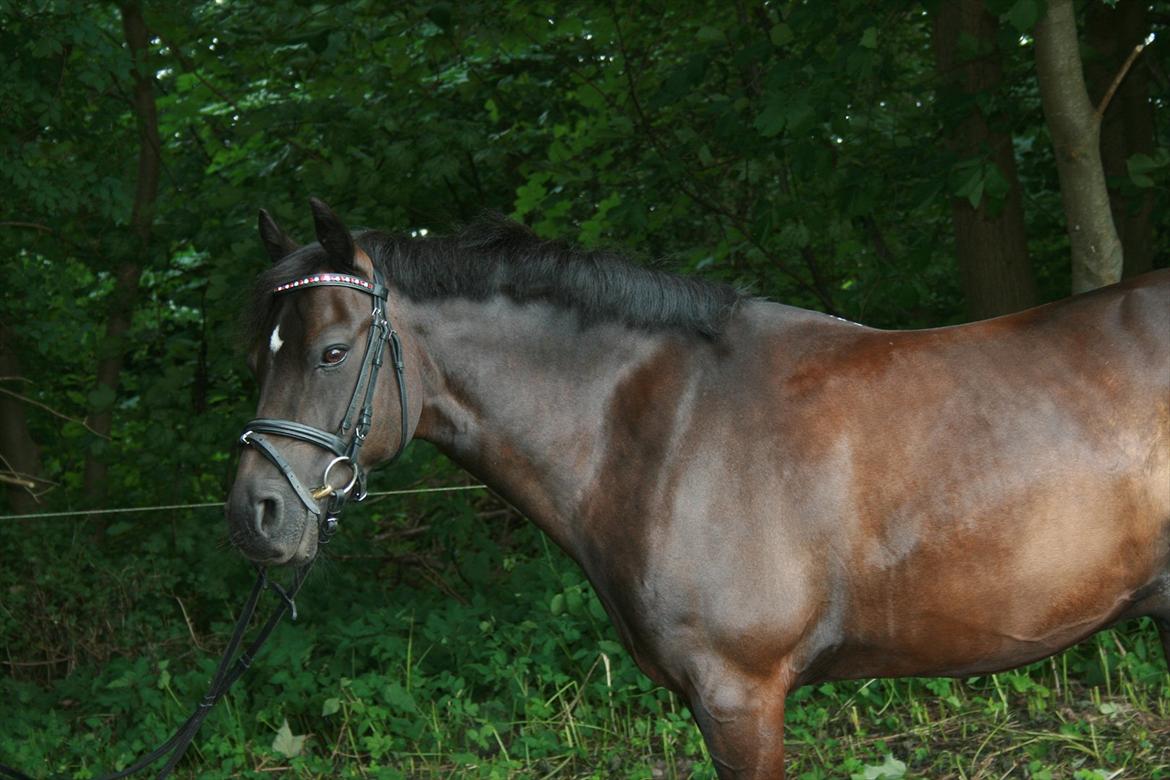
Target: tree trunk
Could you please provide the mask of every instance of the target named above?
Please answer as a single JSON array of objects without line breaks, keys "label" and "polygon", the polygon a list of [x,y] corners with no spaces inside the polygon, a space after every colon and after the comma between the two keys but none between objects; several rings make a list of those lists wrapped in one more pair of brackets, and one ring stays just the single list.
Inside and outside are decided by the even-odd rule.
[{"label": "tree trunk", "polygon": [[[952,198],[952,215],[958,261],[969,314],[976,320],[1020,310],[1035,304],[1035,286],[1027,249],[1021,189],[1018,178],[1011,138],[996,116],[986,116],[973,97],[996,90],[1002,79],[1002,57],[996,46],[997,21],[985,10],[983,0],[949,0],[940,4],[933,18],[933,39],[937,69],[944,88],[965,97],[966,114],[950,127],[949,145],[961,159],[982,158],[994,163],[1010,187],[1002,203],[992,203],[986,195],[974,209],[966,199]],[[975,56],[959,54],[968,40],[976,42]]]},{"label": "tree trunk", "polygon": [[[142,269],[148,260],[161,163],[161,151],[154,92],[154,75],[147,61],[150,34],[138,4],[131,3],[121,6],[123,27],[133,63],[133,101],[139,136],[139,146],[136,189],[130,224],[133,234],[126,257],[116,269],[114,289],[110,297],[105,334],[99,349],[95,388],[108,388],[107,396],[112,399],[117,391],[125,353],[124,337],[131,325]],[[106,494],[108,464],[101,454],[91,454],[86,461],[84,473],[84,492],[90,505],[101,504]],[[111,431],[113,403],[93,411],[91,427],[103,436]]]},{"label": "tree trunk", "polygon": [[[1120,84],[1102,117],[1101,146],[1103,166],[1108,182],[1122,180],[1128,176],[1127,159],[1136,154],[1152,155],[1154,149],[1154,113],[1150,95],[1150,73],[1140,58]],[[1098,106],[1134,48],[1143,41],[1150,30],[1147,4],[1138,0],[1120,0],[1113,9],[1101,1],[1090,4],[1086,23],[1086,32],[1092,55],[1085,65],[1091,99]],[[1154,203],[1153,188],[1141,189],[1127,198],[1120,187],[1110,186],[1109,193],[1113,220],[1121,241],[1124,257],[1123,276],[1128,277],[1151,270],[1153,266],[1153,232],[1151,220]]]},{"label": "tree trunk", "polygon": [[[10,509],[17,513],[27,513],[35,511],[37,503],[33,489],[28,483],[35,483],[40,474],[40,453],[28,429],[24,403],[5,393],[0,395],[0,462],[0,469],[16,481],[5,481]],[[0,323],[0,377],[4,377],[4,387],[18,393],[24,393],[21,383],[17,381],[22,375],[19,361],[12,344],[11,334],[4,325]]]},{"label": "tree trunk", "polygon": [[1100,152],[1100,122],[1086,90],[1079,50],[1073,0],[1049,0],[1046,13],[1035,27],[1037,77],[1046,121],[1053,143],[1072,256],[1072,292],[1077,293],[1116,282],[1121,278],[1123,253],[1113,221]]}]

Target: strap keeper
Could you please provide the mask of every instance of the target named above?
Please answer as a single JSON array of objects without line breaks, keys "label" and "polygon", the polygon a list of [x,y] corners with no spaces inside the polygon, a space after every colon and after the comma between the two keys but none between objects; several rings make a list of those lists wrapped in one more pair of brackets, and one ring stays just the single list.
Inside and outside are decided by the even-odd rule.
[{"label": "strap keeper", "polygon": [[297,618],[297,608],[294,600],[286,591],[282,586],[274,582],[269,582],[269,588],[275,591],[286,604],[289,608],[290,612],[290,619],[295,622]]}]

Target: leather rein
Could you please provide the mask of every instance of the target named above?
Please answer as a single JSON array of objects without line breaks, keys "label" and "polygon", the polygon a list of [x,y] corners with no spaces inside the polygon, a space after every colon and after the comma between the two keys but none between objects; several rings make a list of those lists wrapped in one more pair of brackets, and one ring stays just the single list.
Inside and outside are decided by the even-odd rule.
[{"label": "leather rein", "polygon": [[[281,471],[308,511],[318,518],[318,543],[327,543],[337,528],[339,514],[349,499],[359,503],[366,495],[366,475],[359,463],[359,454],[372,425],[376,386],[388,342],[397,382],[401,414],[401,437],[390,463],[400,456],[409,440],[407,392],[401,343],[386,315],[387,290],[376,268],[373,282],[346,274],[319,273],[276,287],[272,293],[281,294],[309,287],[332,286],[351,288],[370,295],[373,300],[371,322],[358,380],[336,434],[298,422],[273,418],[258,418],[249,422],[239,440],[243,446],[254,446]],[[212,708],[251,665],[255,657],[287,611],[295,621],[297,615],[295,599],[316,558],[297,569],[285,587],[269,580],[265,568],[257,567],[259,572],[206,694],[191,715],[167,741],[122,770],[105,776],[99,780],[117,780],[142,770],[164,757],[170,756],[157,776],[160,780],[169,776],[188,748]],[[309,491],[287,461],[265,434],[297,439],[328,450],[335,456],[326,467],[319,487]],[[281,600],[247,648],[237,654],[264,590],[273,590]],[[347,484],[337,489],[330,481],[333,469],[343,464],[353,472]],[[0,763],[0,776],[17,780],[33,780],[32,776]],[[323,507],[317,502],[329,499]]]}]

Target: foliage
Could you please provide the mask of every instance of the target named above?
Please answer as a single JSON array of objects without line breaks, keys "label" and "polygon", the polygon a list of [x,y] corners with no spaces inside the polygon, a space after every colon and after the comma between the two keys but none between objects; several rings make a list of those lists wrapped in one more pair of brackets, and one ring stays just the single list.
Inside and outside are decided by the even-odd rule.
[{"label": "foliage", "polygon": [[[488,496],[376,504],[346,516],[345,525],[299,601],[301,619],[282,626],[252,671],[205,725],[187,773],[212,778],[284,766],[300,777],[326,777],[363,770],[381,777],[606,777],[713,776],[697,733],[678,700],[650,683],[620,648],[594,594],[575,567],[521,518]],[[21,766],[78,777],[117,767],[165,738],[201,696],[251,574],[215,541],[223,535],[201,515],[187,514],[179,526],[137,519],[115,554],[61,534],[15,537],[7,550],[31,558],[41,575],[25,583],[4,569],[0,633],[24,640],[9,645],[13,658],[59,658],[58,666],[22,668],[0,685],[7,707],[0,709],[0,755]],[[1170,681],[1148,629],[1132,629],[1024,670],[971,680],[877,681],[827,684],[799,691],[790,698],[789,739],[794,777],[887,776],[902,761],[908,777],[1000,777],[1006,769],[1029,764],[1031,777],[1072,777],[1071,771],[1130,769],[1151,778],[1170,777]]]},{"label": "foliage", "polygon": [[[41,447],[45,509],[86,508],[80,473],[88,455],[109,461],[109,501],[116,506],[223,500],[234,467],[230,442],[255,403],[235,327],[246,288],[265,262],[254,232],[255,207],[266,206],[292,232],[307,235],[306,195],[321,195],[354,225],[440,231],[489,208],[511,214],[543,234],[620,247],[671,268],[731,281],[763,295],[881,326],[924,327],[962,319],[947,198],[1001,198],[1002,183],[986,159],[954,159],[940,140],[947,120],[964,109],[936,95],[929,17],[918,3],[673,3],[655,9],[586,3],[313,2],[148,4],[164,171],[152,242],[117,394],[93,390],[106,306],[119,262],[130,252],[137,144],[130,65],[116,8],[104,4],[1,1],[0,253],[21,294],[7,295],[0,319],[15,334],[22,381],[2,384],[43,406],[27,406],[30,431]],[[352,515],[302,598],[303,621],[281,628],[257,669],[205,727],[187,771],[204,778],[288,765],[299,777],[375,771],[382,776],[712,776],[702,743],[679,701],[647,682],[621,648],[579,570],[520,519],[491,498],[442,495],[376,504]],[[249,578],[214,510],[116,517],[101,534],[86,517],[0,523],[0,643],[8,675],[0,685],[0,761],[81,778],[121,765],[167,736],[201,693]],[[966,683],[940,680],[825,685],[793,695],[789,734],[795,777],[891,776],[974,777],[1022,765],[1029,777],[1088,777],[1126,767],[1145,777],[1167,777],[1167,679],[1149,632],[1125,629],[1043,665]],[[993,114],[1010,123],[1026,198],[1031,255],[1046,299],[1068,289],[1067,250],[1053,165],[1033,80],[1028,33],[1040,3],[996,2],[1009,72]],[[1130,187],[1155,191],[1155,236],[1164,246],[1170,227],[1170,153],[1162,136],[1157,151],[1129,160]],[[451,483],[462,478],[429,449],[419,447],[377,487]],[[92,435],[80,421],[110,406],[116,416],[110,440]],[[1144,53],[1168,71],[1165,46]]]}]

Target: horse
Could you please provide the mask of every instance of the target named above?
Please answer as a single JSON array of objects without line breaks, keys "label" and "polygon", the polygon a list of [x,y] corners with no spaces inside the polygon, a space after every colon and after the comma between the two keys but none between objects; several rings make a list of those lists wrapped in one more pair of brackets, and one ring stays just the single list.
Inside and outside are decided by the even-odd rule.
[{"label": "horse", "polygon": [[[326,203],[311,200],[317,241],[300,247],[262,210],[259,231],[274,265],[261,274],[253,298],[249,362],[260,387],[258,419],[239,463],[226,511],[233,544],[261,565],[306,564],[336,521],[335,500],[361,495],[365,471],[395,456],[412,438],[427,440],[529,517],[585,571],[626,648],[646,676],[682,696],[697,721],[719,778],[784,778],[784,698],[799,685],[852,678],[981,675],[1042,659],[1122,620],[1151,616],[1170,658],[1170,270],[1161,270],[1063,301],[981,322],[923,330],[887,331],[748,296],[732,287],[643,267],[613,255],[543,240],[504,218],[484,220],[450,236],[411,237],[372,230],[352,233]],[[388,342],[397,385],[376,380]]]}]

